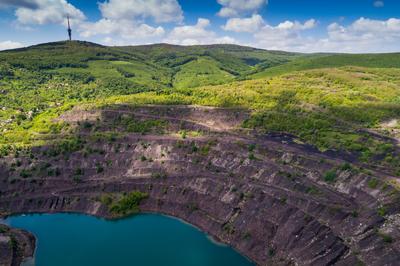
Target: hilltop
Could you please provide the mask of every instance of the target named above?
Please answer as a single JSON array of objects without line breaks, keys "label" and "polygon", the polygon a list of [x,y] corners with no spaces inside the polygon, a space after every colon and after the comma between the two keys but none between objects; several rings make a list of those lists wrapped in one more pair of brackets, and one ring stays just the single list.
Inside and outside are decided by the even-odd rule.
[{"label": "hilltop", "polygon": [[233,45],[181,46],[163,44],[121,47],[108,47],[86,42],[59,42],[0,52],[0,178],[0,210],[3,215],[36,212],[78,212],[110,218],[117,218],[135,213],[139,210],[165,213],[182,218],[232,246],[259,264],[287,265],[293,263],[301,265],[394,265],[399,260],[400,220],[400,145],[400,54],[305,54],[271,51]]},{"label": "hilltop", "polygon": [[269,67],[286,63],[298,57],[298,54],[281,52],[273,52],[257,49],[232,45],[190,46],[189,47],[160,44],[145,46],[113,47],[107,47],[87,42],[76,41],[72,42],[60,42],[36,45],[31,47],[2,52],[0,56],[3,62],[10,62],[12,66],[22,67],[27,69],[52,70],[58,74],[90,75],[99,79],[104,78],[100,68],[108,68],[111,72],[106,74],[107,78],[118,78],[129,82],[134,85],[144,85],[151,88],[180,87],[191,87],[225,83]]}]

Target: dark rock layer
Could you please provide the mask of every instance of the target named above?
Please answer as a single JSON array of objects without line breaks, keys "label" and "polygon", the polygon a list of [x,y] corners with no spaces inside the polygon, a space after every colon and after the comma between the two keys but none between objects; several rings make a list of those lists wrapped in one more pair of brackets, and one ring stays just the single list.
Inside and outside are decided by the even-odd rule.
[{"label": "dark rock layer", "polygon": [[20,265],[22,261],[33,256],[35,248],[35,237],[30,233],[23,230],[9,228],[8,226],[4,225],[0,225],[0,266],[15,266]]}]

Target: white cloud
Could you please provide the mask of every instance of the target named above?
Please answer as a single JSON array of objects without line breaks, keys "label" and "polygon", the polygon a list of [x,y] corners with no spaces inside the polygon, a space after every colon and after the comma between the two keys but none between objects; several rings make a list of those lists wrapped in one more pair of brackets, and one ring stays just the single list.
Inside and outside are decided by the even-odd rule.
[{"label": "white cloud", "polygon": [[218,3],[223,6],[221,10],[219,11],[218,15],[222,17],[235,17],[239,16],[243,14],[255,13],[256,12],[263,6],[268,3],[268,0],[217,0]]},{"label": "white cloud", "polygon": [[257,46],[260,47],[269,49],[290,50],[296,50],[306,40],[302,37],[301,32],[314,28],[316,26],[316,22],[313,18],[303,23],[296,21],[286,21],[281,23],[276,26],[272,26],[268,24],[264,25],[260,30],[254,34],[254,38]]},{"label": "white cloud", "polygon": [[218,37],[216,33],[212,31],[207,29],[210,25],[209,19],[199,18],[196,25],[187,26],[189,25],[175,27],[169,34],[165,40],[164,38],[164,42],[175,44],[187,45],[211,44],[216,43],[237,43],[233,38],[226,36]]},{"label": "white cloud", "polygon": [[58,24],[64,24],[66,19],[67,13],[71,18],[72,22],[76,22],[84,20],[85,16],[82,11],[81,11],[65,0],[36,0],[30,1],[24,0],[26,1],[15,1],[14,6],[18,7],[16,8],[15,14],[19,23],[24,24],[38,24],[40,25],[53,23]]},{"label": "white cloud", "polygon": [[0,50],[5,50],[19,48],[23,47],[23,44],[18,42],[10,41],[2,41],[4,42],[0,42]]},{"label": "white cloud", "polygon": [[240,32],[249,32],[249,33],[258,31],[265,23],[263,19],[260,15],[256,14],[249,18],[230,18],[222,28],[227,31]]},{"label": "white cloud", "polygon": [[163,36],[165,32],[161,26],[153,27],[143,23],[137,23],[131,20],[120,20],[104,19],[104,18],[94,23],[89,22],[85,23],[82,23],[79,29],[80,35],[86,38],[91,37],[97,35],[116,35],[124,39],[146,39]]},{"label": "white cloud", "polygon": [[398,52],[400,49],[400,19],[394,18],[386,20],[374,20],[365,18],[361,18],[346,26],[336,23],[332,23],[326,29],[327,37],[318,38],[305,35],[307,30],[313,28],[316,24],[315,20],[310,20],[303,23],[287,21],[283,22],[276,26],[266,25],[259,31],[254,34],[254,45],[261,48],[282,50],[304,52],[337,52],[358,53],[381,52]]},{"label": "white cloud", "polygon": [[328,48],[335,50],[340,50],[346,52],[372,52],[395,51],[400,51],[400,19],[395,18],[391,18],[387,20],[375,20],[364,18],[360,18],[348,26],[343,26],[337,23],[334,23],[328,26],[328,37],[326,40],[322,40]]},{"label": "white cloud", "polygon": [[177,0],[110,0],[103,3],[98,4],[104,18],[118,20],[124,19],[129,20],[134,20],[150,18],[154,19],[157,23],[170,22],[181,22],[183,19],[183,13],[182,9]]},{"label": "white cloud", "polygon": [[102,44],[110,46],[125,46],[132,45],[132,43],[130,42],[125,41],[127,40],[122,40],[117,38],[113,38],[108,36],[109,37],[105,37],[102,41]]},{"label": "white cloud", "polygon": [[374,4],[375,7],[379,8],[384,7],[384,2],[382,1],[375,1]]},{"label": "white cloud", "polygon": [[280,30],[288,30],[288,31],[292,30],[296,31],[297,30],[301,31],[302,30],[306,30],[314,28],[316,25],[316,20],[312,19],[305,21],[303,24],[297,21],[291,22],[293,21],[286,21],[279,24],[276,28]]},{"label": "white cloud", "polygon": [[111,35],[104,39],[106,43],[111,43],[115,44],[124,43],[128,41],[136,43],[146,43],[150,41],[158,41],[165,33],[163,26],[151,26],[146,21],[150,19],[158,23],[171,22],[181,22],[183,18],[183,12],[177,0],[111,0],[99,4],[99,8],[102,14],[103,18],[95,22],[86,22],[81,24],[78,30],[81,36],[86,38],[98,35]]}]

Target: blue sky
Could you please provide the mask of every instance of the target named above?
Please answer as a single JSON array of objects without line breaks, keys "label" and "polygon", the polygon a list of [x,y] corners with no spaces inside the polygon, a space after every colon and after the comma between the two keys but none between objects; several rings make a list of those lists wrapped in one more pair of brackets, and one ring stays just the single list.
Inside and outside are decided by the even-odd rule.
[{"label": "blue sky", "polygon": [[396,0],[106,0],[0,0],[0,50],[66,39],[65,19],[67,12],[72,18],[74,39],[91,41],[107,45],[132,45],[164,42],[183,45],[222,43],[233,43],[267,49],[307,52],[400,52],[400,1]]}]

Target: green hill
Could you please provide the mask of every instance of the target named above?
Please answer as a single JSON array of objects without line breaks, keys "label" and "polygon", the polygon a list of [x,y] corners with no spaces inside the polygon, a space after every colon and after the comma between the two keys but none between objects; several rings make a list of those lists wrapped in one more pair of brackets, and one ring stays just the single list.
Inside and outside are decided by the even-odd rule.
[{"label": "green hill", "polygon": [[162,44],[158,45],[121,47],[107,47],[87,42],[76,41],[72,42],[62,42],[43,44],[25,48],[2,52],[0,56],[2,63],[2,68],[6,68],[6,64],[12,67],[24,69],[31,71],[39,71],[48,74],[82,80],[84,79],[91,80],[117,79],[119,83],[126,83],[133,86],[139,87],[143,86],[147,89],[157,89],[176,86],[180,87],[188,85],[192,87],[204,85],[219,84],[237,79],[265,68],[286,63],[300,56],[299,54],[280,52],[273,52],[257,49],[232,45],[192,46],[187,47]]},{"label": "green hill", "polygon": [[38,75],[40,74],[50,76],[82,81],[83,80],[103,82],[109,83],[110,78],[115,79],[112,83],[116,84],[120,83],[135,87],[151,89],[168,86],[170,82],[170,75],[168,70],[157,65],[153,64],[140,54],[129,53],[113,48],[103,46],[87,42],[73,41],[75,42],[61,42],[44,44],[16,50],[7,51],[0,53],[0,58],[4,69],[6,64],[13,69],[22,69],[33,72]]},{"label": "green hill", "polygon": [[[160,93],[177,89],[183,89],[209,85],[222,84],[243,78],[249,73],[253,73],[270,65],[285,63],[302,55],[282,52],[271,52],[263,50],[232,45],[193,46],[187,47],[162,44],[158,45],[127,47],[108,47],[92,43],[79,41],[42,44],[30,47],[0,52],[0,82],[1,86],[0,111],[0,119],[3,129],[9,132],[19,131],[17,139],[1,137],[2,142],[25,141],[26,129],[33,127],[32,119],[46,112],[53,112],[57,107],[68,106],[85,102],[100,101],[110,97],[148,92]],[[41,125],[39,131],[46,131],[45,126]]]},{"label": "green hill", "polygon": [[[136,54],[140,53],[154,63],[170,68],[174,74],[179,76],[179,80],[187,78],[187,82],[183,81],[184,84],[189,83],[194,86],[192,83],[195,79],[197,85],[207,85],[219,83],[215,80],[223,80],[227,81],[241,78],[269,67],[280,65],[291,61],[302,56],[301,54],[276,51],[270,51],[234,45],[217,45],[195,46],[180,46],[164,44],[158,44],[156,45],[123,47],[119,48],[124,51]],[[199,63],[200,72],[192,71]],[[211,72],[209,75],[202,70],[209,68]],[[232,76],[229,80],[227,77],[227,72]],[[198,60],[205,57],[208,60]]]},{"label": "green hill", "polygon": [[258,78],[274,76],[294,71],[313,69],[349,66],[354,66],[378,68],[400,68],[400,53],[390,53],[388,54],[319,54],[300,57],[284,64],[265,69],[250,76],[253,78]]}]

